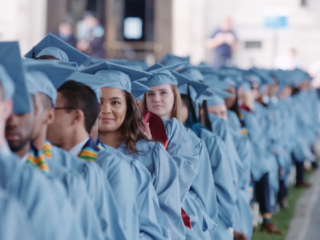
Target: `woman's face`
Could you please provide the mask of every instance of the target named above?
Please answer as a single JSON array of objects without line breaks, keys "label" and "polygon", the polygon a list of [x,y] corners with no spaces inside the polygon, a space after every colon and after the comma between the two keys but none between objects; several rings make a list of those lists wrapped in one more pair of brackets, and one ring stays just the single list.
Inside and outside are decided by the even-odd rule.
[{"label": "woman's face", "polygon": [[101,119],[99,129],[99,131],[104,132],[113,132],[119,130],[124,121],[126,116],[127,108],[126,99],[123,90],[114,88],[101,88],[100,108],[101,112]]},{"label": "woman's face", "polygon": [[172,111],[174,104],[174,96],[171,85],[170,84],[166,84],[160,86],[150,87],[151,90],[146,93],[146,102],[148,111],[152,112],[156,114],[160,117],[165,119],[170,120],[172,115]]},{"label": "woman's face", "polygon": [[223,119],[227,121],[228,120],[227,111],[226,105],[222,104],[219,105],[213,106],[211,106],[207,107],[208,111],[208,113],[210,113],[214,114]]},{"label": "woman's face", "polygon": [[181,120],[183,124],[185,124],[189,116],[189,111],[187,105],[185,105],[184,101],[181,101]]},{"label": "woman's face", "polygon": [[233,86],[229,86],[231,87],[227,90],[224,91],[231,93],[231,96],[229,98],[225,99],[225,102],[228,109],[232,108],[236,102],[236,88]]}]

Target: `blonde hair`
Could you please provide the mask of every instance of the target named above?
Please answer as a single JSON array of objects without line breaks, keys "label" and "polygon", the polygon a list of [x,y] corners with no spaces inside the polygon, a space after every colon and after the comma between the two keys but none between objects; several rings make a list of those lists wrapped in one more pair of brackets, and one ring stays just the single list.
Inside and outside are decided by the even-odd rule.
[{"label": "blonde hair", "polygon": [[[177,120],[181,121],[181,99],[179,91],[176,85],[171,84],[170,83],[171,87],[174,97],[174,104],[171,113],[171,118],[175,117]],[[141,102],[141,106],[143,110],[148,110],[147,107],[146,97],[146,93],[145,93]]]}]

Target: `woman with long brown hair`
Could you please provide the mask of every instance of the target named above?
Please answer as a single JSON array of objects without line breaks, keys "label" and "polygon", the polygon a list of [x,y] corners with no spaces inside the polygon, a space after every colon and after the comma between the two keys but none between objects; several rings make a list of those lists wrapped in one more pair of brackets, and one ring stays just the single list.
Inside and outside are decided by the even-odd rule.
[{"label": "woman with long brown hair", "polygon": [[[99,138],[102,143],[118,150],[120,155],[122,153],[133,159],[138,160],[145,170],[149,170],[151,177],[151,181],[157,196],[154,200],[159,203],[161,209],[164,214],[166,219],[161,227],[170,229],[172,239],[185,239],[184,227],[181,217],[181,210],[178,172],[172,158],[166,151],[162,143],[155,141],[151,141],[145,134],[143,125],[141,112],[131,92],[137,87],[149,89],[137,82],[131,82],[131,80],[141,78],[145,75],[152,75],[145,72],[136,70],[110,63],[102,63],[90,67],[96,70],[94,74],[103,78],[105,83],[100,87],[101,92],[100,105],[101,107],[99,131]],[[153,214],[155,213],[149,212],[145,214]],[[140,205],[146,204],[141,202]]]},{"label": "woman with long brown hair", "polygon": [[[150,68],[153,76],[143,83],[151,89],[144,96],[141,103],[142,108],[155,114],[162,118],[168,139],[168,146],[167,150],[174,159],[179,170],[179,174],[181,197],[182,206],[193,222],[191,231],[186,228],[187,232],[187,239],[210,239],[215,238],[215,226],[217,221],[216,197],[212,175],[207,178],[206,184],[213,188],[213,192],[203,193],[204,186],[200,186],[202,182],[207,176],[203,171],[203,165],[210,169],[210,165],[207,156],[207,151],[201,140],[183,126],[182,122],[181,107],[181,100],[178,88],[192,83],[174,70],[180,64],[164,67],[158,64]],[[211,201],[207,206],[208,194]],[[202,89],[206,89],[208,87],[201,85]]]}]

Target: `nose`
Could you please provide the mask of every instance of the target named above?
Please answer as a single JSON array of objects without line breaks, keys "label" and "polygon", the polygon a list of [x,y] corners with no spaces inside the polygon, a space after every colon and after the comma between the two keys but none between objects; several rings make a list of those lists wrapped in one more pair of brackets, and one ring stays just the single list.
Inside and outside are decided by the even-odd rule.
[{"label": "nose", "polygon": [[8,119],[6,123],[6,126],[12,128],[12,127],[16,127],[17,125],[17,123],[18,117],[13,114],[8,118]]},{"label": "nose", "polygon": [[154,96],[152,100],[154,101],[152,102],[159,102],[161,99],[159,94],[155,93],[154,92]]},{"label": "nose", "polygon": [[111,113],[111,108],[110,104],[106,103],[102,105],[101,104],[100,111],[101,109],[101,114],[106,114]]}]

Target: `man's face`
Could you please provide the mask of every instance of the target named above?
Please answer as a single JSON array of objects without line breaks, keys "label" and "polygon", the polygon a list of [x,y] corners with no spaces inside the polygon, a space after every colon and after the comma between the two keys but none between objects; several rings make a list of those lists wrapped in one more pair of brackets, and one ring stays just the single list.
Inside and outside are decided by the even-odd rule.
[{"label": "man's face", "polygon": [[63,108],[68,107],[65,102],[61,93],[58,92],[55,109],[55,117],[53,123],[52,123],[48,126],[47,133],[47,139],[54,145],[58,146],[62,146],[62,144],[70,138],[70,128],[74,119],[74,116],[73,111],[71,111]]},{"label": "man's face", "polygon": [[26,114],[22,114],[20,115],[16,114],[12,114],[9,118],[6,123],[5,134],[7,141],[10,147],[13,152],[16,152],[22,149],[27,143],[31,138],[33,128],[34,118],[34,114],[32,113],[28,113]]}]

